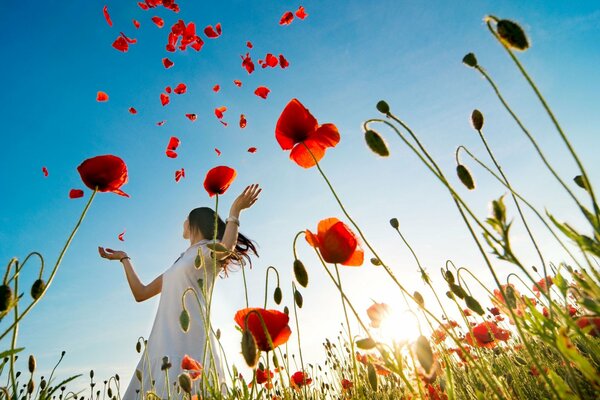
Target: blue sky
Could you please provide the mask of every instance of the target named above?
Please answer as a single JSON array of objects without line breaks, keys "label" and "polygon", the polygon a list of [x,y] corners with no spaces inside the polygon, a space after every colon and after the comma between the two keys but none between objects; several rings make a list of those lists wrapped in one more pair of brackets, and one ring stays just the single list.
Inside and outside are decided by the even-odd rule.
[{"label": "blue sky", "polygon": [[[0,31],[4,40],[0,102],[5,150],[1,160],[0,259],[23,258],[32,250],[40,251],[51,267],[88,198],[69,200],[70,188],[84,188],[75,168],[86,158],[109,153],[123,157],[129,168],[128,198],[99,193],[46,295],[21,325],[18,344],[37,356],[40,373],[46,376],[64,349],[68,353],[57,373],[60,378],[94,369],[101,378],[117,372],[126,386],[139,359],[134,349],[136,338],[149,335],[159,298],[136,304],[121,266],[98,258],[97,245],[127,250],[140,277],[146,284],[165,270],[189,244],[181,238],[181,224],[192,207],[215,205],[201,186],[206,172],[215,165],[230,165],[239,175],[220,202],[219,213],[225,216],[234,197],[252,182],[264,187],[259,202],[241,215],[241,232],[258,242],[260,255],[248,275],[251,305],[262,305],[265,269],[271,264],[281,270],[285,304],[291,305],[291,242],[297,230],[315,229],[320,218],[343,216],[316,169],[305,170],[292,163],[274,140],[274,126],[287,101],[297,97],[321,123],[335,123],[341,134],[340,145],[328,151],[321,163],[350,212],[409,289],[424,291],[411,256],[387,224],[390,217],[397,217],[405,234],[436,281],[440,283],[439,270],[447,259],[471,268],[487,283],[492,281],[447,193],[397,139],[381,128],[393,154],[387,159],[378,158],[364,146],[361,122],[380,115],[373,106],[382,98],[416,131],[450,177],[454,178],[454,149],[462,143],[483,157],[484,150],[467,120],[474,107],[486,115],[486,134],[514,185],[534,203],[581,227],[581,218],[482,79],[460,61],[471,50],[497,82],[567,182],[578,172],[533,94],[481,20],[488,13],[520,22],[531,39],[532,48],[519,56],[547,98],[587,168],[593,184],[599,188],[598,169],[600,82],[596,69],[599,64],[600,10],[596,2],[465,2],[353,1],[330,3],[312,1],[302,2],[309,16],[284,27],[277,24],[283,12],[296,9],[301,3],[274,1],[180,2],[179,15],[161,8],[143,12],[134,2],[32,2],[0,5]],[[336,336],[343,318],[339,297],[309,247],[302,241],[298,251],[310,271],[310,286],[303,291],[305,303],[300,315],[306,359],[323,362],[321,342]],[[244,306],[241,273],[216,283],[214,324],[222,330],[230,362],[243,366],[232,315]],[[362,268],[344,268],[343,281],[359,310],[365,310],[375,299],[402,308],[398,294],[379,269],[367,263]],[[223,24],[223,35],[217,39],[206,39],[202,51],[166,53],[167,29],[179,19],[196,22],[199,32],[205,25]],[[489,201],[505,191],[468,161],[479,186],[472,194],[460,188],[478,215],[487,216]],[[538,262],[521,226],[515,226],[514,244],[527,264]],[[162,108],[158,97],[165,86],[185,82],[189,91]],[[268,52],[286,55],[290,68],[261,69],[256,61]],[[548,259],[560,261],[566,257],[543,231],[538,235]],[[124,54],[110,46],[120,31],[139,40]],[[176,160],[165,157],[164,151],[170,136],[182,139]],[[250,51],[258,69],[250,76],[242,69],[240,55]],[[22,274],[20,286],[28,289],[36,274],[33,263]],[[226,105],[226,128],[214,117],[213,108]],[[262,84],[272,89],[266,101],[255,96],[252,91]],[[103,5],[108,6],[115,26],[109,28],[102,15]],[[165,28],[159,30],[149,19],[155,15],[165,18]],[[106,91],[111,99],[103,104],[94,100],[98,90]],[[174,171],[184,166],[187,177],[175,184]],[[246,115],[249,124],[243,131],[236,125],[241,112]],[[168,55],[176,64],[166,71],[160,60]],[[515,270],[506,264],[496,263],[502,276]],[[198,120],[192,124],[183,114],[198,113]],[[73,388],[86,386],[85,374]],[[254,155],[245,151],[250,145],[259,148]],[[137,31],[130,21],[135,18],[142,24]],[[50,171],[46,179],[40,171],[43,165]],[[116,238],[126,228],[125,243]],[[235,78],[243,81],[241,89],[232,84]],[[222,85],[219,94],[210,90],[216,84]],[[255,45],[251,51],[244,46],[249,39]],[[289,350],[295,352],[295,336]],[[127,112],[132,105],[139,114]]]}]

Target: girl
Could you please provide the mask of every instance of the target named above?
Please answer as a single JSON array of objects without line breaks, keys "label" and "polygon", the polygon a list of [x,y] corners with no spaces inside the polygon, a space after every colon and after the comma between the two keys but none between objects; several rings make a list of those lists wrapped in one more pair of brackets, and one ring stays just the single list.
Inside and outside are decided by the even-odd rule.
[{"label": "girl", "polygon": [[[206,246],[212,242],[214,234],[215,211],[207,207],[200,207],[191,211],[183,224],[183,238],[190,240],[190,247],[176,260],[172,266],[147,285],[142,284],[134,270],[129,256],[123,251],[98,248],[101,257],[111,260],[118,260],[123,264],[129,285],[136,301],[144,301],[162,292],[154,322],[146,347],[147,354],[142,354],[136,369],[141,372],[144,388],[135,372],[121,400],[142,400],[153,385],[155,393],[162,398],[166,398],[169,384],[171,395],[175,393],[174,384],[182,370],[180,365],[185,354],[201,363],[207,370],[202,372],[209,374],[209,368],[213,362],[218,374],[219,382],[210,381],[213,386],[223,385],[224,378],[214,333],[210,334],[210,350],[205,348],[207,333],[205,327],[203,315],[206,311],[207,303],[202,293],[201,284],[209,299],[218,270],[225,270],[231,259],[225,252],[216,253],[216,269],[214,263],[213,252]],[[217,215],[217,241],[240,257],[235,262],[241,266],[246,258],[251,263],[249,250],[258,256],[255,246],[247,237],[238,232],[240,212],[254,204],[261,190],[256,183],[247,187],[232,204],[228,218],[225,223]],[[189,329],[185,333],[181,327],[179,319],[182,309],[182,295],[188,287],[194,288],[202,307],[202,313],[193,293],[186,293],[185,304],[190,317]],[[196,259],[204,261],[196,268]],[[168,384],[165,376],[168,372]],[[219,392],[219,387],[214,388]]]}]

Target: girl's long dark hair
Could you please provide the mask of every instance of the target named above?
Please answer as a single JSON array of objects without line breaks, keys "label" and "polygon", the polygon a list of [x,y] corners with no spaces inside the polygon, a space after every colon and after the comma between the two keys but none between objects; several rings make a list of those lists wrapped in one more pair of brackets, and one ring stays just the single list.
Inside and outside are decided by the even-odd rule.
[{"label": "girl's long dark hair", "polygon": [[[208,207],[201,207],[193,209],[189,214],[188,217],[190,231],[197,230],[207,239],[212,239],[214,235],[215,211]],[[234,250],[240,258],[237,259],[230,257],[224,260],[222,266],[224,269],[233,260],[238,265],[243,267],[246,259],[252,268],[252,262],[249,252],[251,251],[258,257],[258,255],[255,244],[243,234],[238,232],[238,238]],[[217,215],[217,241],[221,241],[225,231],[226,225],[224,221]]]}]

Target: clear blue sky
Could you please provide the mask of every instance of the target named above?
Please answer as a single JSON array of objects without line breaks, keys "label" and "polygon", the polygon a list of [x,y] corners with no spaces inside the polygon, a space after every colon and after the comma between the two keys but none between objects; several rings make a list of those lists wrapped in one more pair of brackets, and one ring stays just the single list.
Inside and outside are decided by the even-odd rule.
[{"label": "clear blue sky", "polygon": [[[300,3],[275,1],[180,2],[180,14],[160,8],[143,12],[134,1],[25,2],[0,4],[0,31],[3,41],[2,86],[0,104],[4,149],[0,162],[1,205],[0,210],[0,259],[22,258],[33,249],[42,252],[50,268],[88,198],[69,200],[70,188],[84,188],[75,167],[87,157],[110,153],[123,157],[129,168],[128,198],[99,193],[44,300],[22,322],[18,344],[37,356],[40,373],[47,376],[62,350],[68,350],[57,377],[85,373],[72,388],[85,388],[89,369],[96,369],[99,381],[117,372],[127,386],[139,357],[134,348],[137,337],[149,335],[159,297],[140,304],[134,301],[120,264],[98,258],[97,245],[127,250],[142,281],[148,283],[163,271],[190,245],[181,238],[181,225],[190,209],[214,204],[201,187],[205,172],[213,166],[224,164],[235,168],[239,175],[220,203],[221,216],[246,185],[257,182],[264,188],[258,203],[241,216],[241,231],[258,242],[260,255],[249,274],[251,305],[262,305],[265,269],[272,264],[281,270],[285,304],[291,305],[291,241],[296,231],[315,228],[322,217],[344,218],[316,169],[305,170],[292,163],[274,140],[274,126],[285,104],[296,96],[321,123],[335,123],[341,134],[341,144],[327,152],[322,164],[354,218],[411,290],[424,290],[411,257],[387,224],[395,216],[436,282],[445,259],[470,267],[489,283],[489,276],[447,193],[401,143],[386,131],[392,154],[388,159],[377,158],[364,146],[361,123],[379,115],[373,105],[386,98],[394,111],[414,128],[452,179],[455,147],[462,143],[483,156],[483,149],[467,120],[474,107],[485,113],[487,134],[514,185],[537,204],[580,227],[581,219],[478,74],[462,65],[462,56],[472,50],[495,79],[568,181],[578,172],[527,85],[481,21],[486,13],[519,21],[531,38],[532,48],[519,56],[551,104],[588,169],[594,186],[599,187],[598,135],[600,6],[594,1],[571,3],[540,1],[421,2],[393,1],[303,2],[309,17],[279,27],[280,16]],[[309,270],[311,280],[300,315],[307,361],[323,362],[322,341],[335,337],[343,318],[338,295],[303,240],[298,250]],[[214,324],[222,330],[230,362],[243,366],[232,315],[244,306],[241,273],[216,283]],[[401,307],[398,296],[381,271],[367,263],[362,268],[344,269],[343,282],[361,311],[374,299]],[[206,39],[202,51],[166,53],[168,28],[179,18],[196,22],[198,30],[221,21],[223,33],[219,39]],[[489,201],[505,191],[469,162],[478,182],[478,190],[465,194],[479,215],[486,216]],[[185,82],[189,91],[162,108],[158,97],[165,86]],[[269,52],[287,56],[290,68],[261,69],[257,61]],[[514,244],[527,264],[537,262],[520,226],[516,226]],[[121,31],[139,41],[122,54],[110,46]],[[565,258],[546,234],[539,235],[547,256],[557,262]],[[251,76],[240,65],[249,39],[257,69]],[[182,139],[176,160],[164,155],[169,136]],[[35,274],[33,262],[20,279],[27,296]],[[226,128],[214,117],[213,108],[226,105]],[[252,91],[262,84],[272,89],[266,101],[255,96]],[[109,28],[102,15],[103,5],[108,6],[115,26]],[[97,90],[107,91],[111,100],[99,104],[95,99]],[[165,27],[159,30],[149,19],[156,14],[165,19]],[[184,166],[187,177],[175,184],[174,171]],[[241,112],[247,116],[248,126],[243,131],[236,125]],[[167,71],[160,60],[168,55],[176,64]],[[185,118],[184,113],[199,114],[195,124]],[[502,276],[513,268],[498,262]],[[295,352],[296,336],[291,337],[289,350]],[[250,145],[259,148],[255,155],[245,152]],[[142,24],[137,31],[130,21],[135,18]],[[235,78],[244,81],[241,89],[232,84]],[[46,179],[40,171],[43,165],[50,171]],[[126,228],[125,243],[116,238]],[[219,94],[210,90],[216,84],[222,85]],[[5,338],[0,349],[10,347]],[[127,112],[133,105],[138,115]]]}]

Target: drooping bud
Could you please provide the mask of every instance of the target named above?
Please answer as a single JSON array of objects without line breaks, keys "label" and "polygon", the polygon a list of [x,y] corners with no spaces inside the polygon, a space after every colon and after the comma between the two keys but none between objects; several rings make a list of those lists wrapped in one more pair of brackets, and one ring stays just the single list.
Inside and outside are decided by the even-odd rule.
[{"label": "drooping bud", "polygon": [[498,35],[501,39],[503,43],[512,48],[520,51],[524,51],[529,47],[529,43],[524,31],[519,25],[514,22],[509,20],[504,19],[499,21],[498,20],[496,27]]},{"label": "drooping bud", "polygon": [[254,368],[259,358],[259,355],[257,351],[257,347],[256,342],[252,334],[248,328],[243,331],[241,344],[242,350],[242,354],[247,364],[250,368]]},{"label": "drooping bud", "polygon": [[390,154],[386,143],[380,134],[372,130],[367,130],[365,133],[365,140],[367,145],[373,152],[382,157],[386,157]]},{"label": "drooping bud", "polygon": [[303,302],[303,298],[301,294],[298,290],[295,290],[294,293],[294,298],[296,305],[300,308],[302,308]]},{"label": "drooping bud", "polygon": [[450,283],[449,286],[453,294],[454,294],[461,299],[465,299],[466,296],[467,298],[467,294],[465,290],[459,285],[453,284],[455,283]]},{"label": "drooping bud", "polygon": [[377,391],[378,385],[378,380],[376,371],[374,366],[370,363],[368,365],[368,380],[371,387],[374,391]]},{"label": "drooping bud", "polygon": [[93,379],[94,375],[94,371],[92,370],[90,370],[90,374],[88,375],[90,375],[90,379]]},{"label": "drooping bud", "polygon": [[36,361],[34,356],[32,355],[30,355],[28,361],[28,368],[30,373],[32,373],[35,371],[36,365]]},{"label": "drooping bud", "polygon": [[5,284],[4,284],[0,286],[0,312],[3,312],[7,310],[11,302],[12,298],[12,291],[11,287]]},{"label": "drooping bud", "polygon": [[280,287],[279,286],[275,288],[274,295],[273,295],[275,303],[279,305],[281,303],[282,299],[282,292]]},{"label": "drooping bud", "polygon": [[375,266],[380,266],[382,265],[380,260],[378,258],[374,257],[370,259],[370,262]]},{"label": "drooping bud", "polygon": [[472,53],[468,53],[468,54],[464,56],[462,62],[468,66],[473,68],[477,67],[478,63],[476,58],[474,54]]},{"label": "drooping bud", "polygon": [[216,334],[215,335],[217,340],[220,340],[221,334],[220,328],[219,327],[216,331]]},{"label": "drooping bud", "polygon": [[517,304],[517,300],[515,292],[515,289],[511,286],[507,286],[505,290],[505,296],[506,304],[509,308],[513,309],[516,308]]},{"label": "drooping bud", "polygon": [[424,308],[424,299],[422,295],[419,292],[415,291],[413,295],[416,301],[419,306],[419,307]]},{"label": "drooping bud", "polygon": [[482,128],[484,123],[484,119],[483,115],[479,110],[475,109],[474,109],[471,115],[471,121],[472,125],[475,130],[480,131]]},{"label": "drooping bud", "polygon": [[589,192],[589,190],[586,179],[581,175],[577,175],[573,180],[578,186]]},{"label": "drooping bud", "polygon": [[284,313],[287,315],[289,315],[289,310],[288,306],[284,306]]},{"label": "drooping bud", "polygon": [[458,176],[460,180],[463,184],[466,187],[470,190],[473,190],[475,188],[475,184],[471,174],[465,166],[461,164],[458,164],[456,170]]},{"label": "drooping bud", "polygon": [[107,391],[108,397],[111,398],[112,398],[112,390],[110,386]]},{"label": "drooping bud", "polygon": [[485,312],[479,302],[474,298],[470,296],[466,296],[465,299],[465,303],[469,309],[475,312],[480,315],[484,315]]},{"label": "drooping bud", "polygon": [[142,372],[138,369],[136,369],[135,374],[137,379],[141,382],[142,380]]},{"label": "drooping bud", "polygon": [[455,281],[453,273],[449,270],[446,270],[443,275],[444,275],[444,279],[449,283],[454,283]]},{"label": "drooping bud", "polygon": [[376,343],[373,339],[369,338],[364,338],[366,339],[361,339],[357,340],[355,344],[359,348],[365,350],[369,350],[375,347],[376,347]]},{"label": "drooping bud", "polygon": [[118,374],[115,374],[115,378],[117,382],[119,382],[120,378]]},{"label": "drooping bud", "polygon": [[43,391],[46,387],[47,383],[45,379],[42,379],[40,382],[40,390],[42,390]]},{"label": "drooping bud", "polygon": [[141,352],[141,343],[139,340],[136,344],[136,352],[139,353]]},{"label": "drooping bud", "polygon": [[35,386],[33,379],[30,379],[27,386],[27,393],[29,394],[33,393]]},{"label": "drooping bud", "polygon": [[34,300],[37,300],[41,295],[45,289],[46,286],[44,281],[41,279],[37,279],[33,284],[31,288],[31,295]]},{"label": "drooping bud", "polygon": [[418,360],[421,365],[428,375],[434,363],[434,358],[432,350],[429,341],[425,336],[421,335],[417,340],[415,344],[415,352]]},{"label": "drooping bud", "polygon": [[390,225],[395,229],[399,229],[399,223],[397,218],[393,218],[391,219],[390,220]]},{"label": "drooping bud", "polygon": [[184,372],[180,374],[179,373],[178,380],[179,384],[182,390],[187,393],[191,393],[192,389],[192,381],[191,377],[188,373]]},{"label": "drooping bud", "polygon": [[181,327],[184,332],[187,332],[189,329],[190,321],[190,317],[188,311],[184,308],[181,313],[179,318],[180,324]]},{"label": "drooping bud", "polygon": [[387,102],[383,100],[380,100],[376,105],[377,110],[384,114],[387,114],[391,111]]},{"label": "drooping bud", "polygon": [[303,287],[307,287],[308,281],[308,276],[307,271],[304,265],[300,260],[296,259],[295,258],[293,265],[293,270],[296,281]]}]

